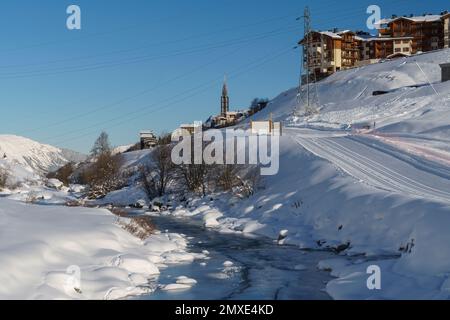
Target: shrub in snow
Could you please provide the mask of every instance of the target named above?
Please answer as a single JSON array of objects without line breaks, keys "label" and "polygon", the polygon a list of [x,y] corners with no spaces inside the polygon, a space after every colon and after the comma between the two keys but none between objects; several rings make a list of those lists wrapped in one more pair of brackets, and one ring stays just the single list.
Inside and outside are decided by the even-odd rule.
[{"label": "shrub in snow", "polygon": [[120,171],[122,162],[121,157],[112,155],[110,152],[99,154],[90,165],[83,169],[81,176],[82,183],[87,184],[89,188],[88,193],[88,198],[93,199],[98,199],[103,197],[110,192],[120,189],[125,186],[126,177],[125,174]]},{"label": "shrub in snow", "polygon": [[156,232],[156,228],[149,216],[140,216],[129,219],[127,222],[119,221],[119,224],[128,232],[142,240],[146,239]]},{"label": "shrub in snow", "polygon": [[53,172],[48,173],[47,176],[48,179],[56,179],[60,181],[65,185],[69,185],[71,178],[71,177],[75,170],[75,167],[73,163],[68,163],[62,167],[57,170]]},{"label": "shrub in snow", "polygon": [[0,168],[0,190],[6,188],[8,179],[9,178],[9,174],[7,170],[3,168]]}]

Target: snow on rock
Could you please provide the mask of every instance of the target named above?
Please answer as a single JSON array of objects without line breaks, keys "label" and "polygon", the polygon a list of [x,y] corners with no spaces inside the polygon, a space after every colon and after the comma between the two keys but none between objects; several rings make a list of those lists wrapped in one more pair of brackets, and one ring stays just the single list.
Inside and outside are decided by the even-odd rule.
[{"label": "snow on rock", "polygon": [[185,276],[180,276],[178,277],[177,278],[176,283],[179,284],[187,285],[192,286],[198,283],[197,282],[195,279],[189,278]]},{"label": "snow on rock", "polygon": [[225,261],[223,264],[224,267],[231,267],[235,264],[233,262],[229,261]]},{"label": "snow on rock", "polygon": [[213,209],[211,209],[206,211],[203,217],[203,219],[205,227],[210,228],[219,226],[219,222],[216,220],[224,215],[223,214],[217,210]]},{"label": "snow on rock", "polygon": [[53,189],[59,190],[65,185],[62,182],[57,179],[51,178],[53,179],[49,179],[46,183],[46,186]]},{"label": "snow on rock", "polygon": [[166,291],[172,291],[183,290],[187,290],[191,288],[192,286],[188,284],[175,283],[173,284],[162,285],[161,287],[161,290]]}]

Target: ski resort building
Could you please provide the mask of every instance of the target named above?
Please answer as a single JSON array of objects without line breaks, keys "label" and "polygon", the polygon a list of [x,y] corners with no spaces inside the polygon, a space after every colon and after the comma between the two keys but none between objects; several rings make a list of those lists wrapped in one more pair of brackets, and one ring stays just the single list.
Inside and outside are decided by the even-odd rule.
[{"label": "ski resort building", "polygon": [[444,27],[444,48],[450,48],[450,13],[448,13],[442,16]]},{"label": "ski resort building", "polygon": [[354,32],[349,30],[341,31],[335,29],[327,31],[312,31],[298,43],[303,46],[303,65],[305,70],[309,70],[310,80],[317,81],[338,71],[378,62],[383,59],[408,56],[412,54],[431,51],[450,47],[450,13],[444,11],[439,15],[426,14],[422,16],[416,16],[412,15],[399,17],[395,16],[389,19],[382,19],[377,23],[378,35],[373,35],[360,31]]},{"label": "ski resort building", "polygon": [[315,79],[318,80],[326,76],[336,72],[342,69],[342,37],[337,33],[330,31],[326,31],[320,32],[316,31],[312,31],[309,35],[300,41],[299,44],[304,46],[303,55],[303,63],[305,68],[309,68],[310,72]]},{"label": "ski resort building", "polygon": [[390,19],[384,19],[379,22],[380,27],[379,32],[380,37],[396,38],[403,37],[412,37],[412,54],[420,52],[426,52],[439,49],[444,48],[444,19],[445,13],[441,15],[431,15],[415,16],[411,15],[407,17],[406,16],[398,17],[394,16]]}]

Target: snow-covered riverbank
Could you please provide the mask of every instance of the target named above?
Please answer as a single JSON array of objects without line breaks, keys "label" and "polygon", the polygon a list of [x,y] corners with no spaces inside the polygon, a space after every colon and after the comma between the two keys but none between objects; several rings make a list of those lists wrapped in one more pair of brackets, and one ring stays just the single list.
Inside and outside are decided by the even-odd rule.
[{"label": "snow-covered riverbank", "polygon": [[0,200],[0,299],[117,299],[151,293],[157,288],[158,278],[161,269],[171,264],[191,262],[205,258],[205,254],[192,254],[187,252],[188,239],[180,234],[159,232],[142,241],[123,229],[131,221],[127,218],[118,218],[105,209],[71,208],[59,206],[37,206],[2,198]]}]

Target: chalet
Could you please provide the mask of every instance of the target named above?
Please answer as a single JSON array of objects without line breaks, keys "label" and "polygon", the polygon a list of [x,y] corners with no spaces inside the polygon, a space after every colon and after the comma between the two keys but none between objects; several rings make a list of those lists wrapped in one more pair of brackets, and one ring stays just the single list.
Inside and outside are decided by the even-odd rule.
[{"label": "chalet", "polygon": [[141,150],[152,148],[156,146],[158,142],[158,140],[156,136],[153,132],[153,131],[148,130],[146,131],[141,131],[140,134],[140,142]]}]

